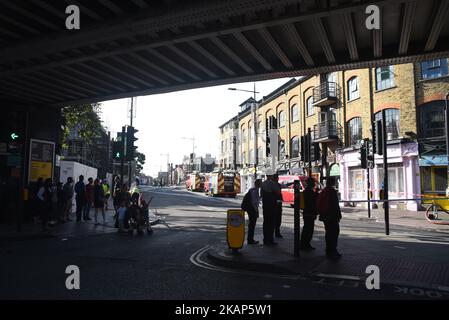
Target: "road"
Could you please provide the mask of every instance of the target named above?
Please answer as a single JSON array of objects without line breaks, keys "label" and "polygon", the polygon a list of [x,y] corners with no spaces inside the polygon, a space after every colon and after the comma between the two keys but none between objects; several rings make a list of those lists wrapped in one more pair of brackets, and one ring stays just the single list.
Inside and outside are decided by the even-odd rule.
[{"label": "road", "polygon": [[[172,299],[176,300],[229,299],[253,299],[260,300],[287,299],[384,299],[397,298],[401,299],[428,298],[402,294],[387,286],[379,290],[370,291],[358,284],[332,279],[324,281],[299,277],[281,277],[276,275],[247,272],[216,267],[207,268],[198,263],[198,253],[207,245],[226,242],[225,212],[227,208],[239,207],[240,199],[213,198],[179,189],[145,187],[144,192],[146,198],[154,197],[151,207],[164,217],[171,228],[161,225],[156,226],[154,234],[141,236],[119,235],[111,225],[103,228],[108,231],[91,234],[76,233],[63,237],[22,241],[0,242],[0,253],[2,260],[0,267],[0,299]],[[342,227],[343,232],[368,232],[373,236],[384,232],[381,224],[368,226],[363,221],[345,221]],[[65,271],[68,265],[77,265],[80,271],[80,290],[68,290],[65,285],[67,275]],[[292,210],[285,207],[283,224],[287,233],[292,225]],[[409,230],[397,227],[396,232],[407,236]],[[255,236],[260,240],[261,228],[260,222]],[[322,227],[317,227],[317,235],[322,238]],[[421,236],[436,236],[423,232]]]}]

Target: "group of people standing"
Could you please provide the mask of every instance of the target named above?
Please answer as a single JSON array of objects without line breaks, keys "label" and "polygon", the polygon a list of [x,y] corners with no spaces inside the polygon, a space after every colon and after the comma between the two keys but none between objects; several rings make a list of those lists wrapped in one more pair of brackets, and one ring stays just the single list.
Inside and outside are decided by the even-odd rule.
[{"label": "group of people standing", "polygon": [[39,178],[35,184],[31,194],[32,198],[32,210],[34,214],[35,223],[41,222],[43,231],[46,231],[50,220],[62,223],[72,221],[70,217],[74,196],[76,200],[76,221],[80,222],[82,216],[85,221],[91,220],[89,216],[91,208],[95,207],[95,220],[96,224],[98,212],[102,213],[104,223],[106,223],[105,211],[110,194],[110,189],[106,180],[95,179],[89,178],[87,184],[84,183],[84,178],[81,174],[77,183],[75,185],[72,177],[68,177],[65,183],[55,183],[50,179],[43,180],[43,178]]},{"label": "group of people standing", "polygon": [[[319,220],[323,222],[325,227],[326,255],[331,258],[339,258],[341,256],[337,249],[337,245],[339,233],[339,222],[342,217],[339,202],[338,195],[335,189],[335,178],[331,177],[327,178],[326,183],[326,187],[319,193],[317,192],[314,179],[309,176],[303,194],[304,203],[302,212],[304,221],[300,249],[306,251],[316,250],[311,244],[314,230],[315,220],[319,215]],[[275,246],[274,237],[279,238],[283,237],[280,231],[282,219],[282,199],[281,188],[278,175],[268,170],[266,174],[267,179],[263,182],[258,178],[255,182],[255,186],[249,190],[242,203],[242,209],[247,212],[249,218],[247,244],[258,244],[259,242],[254,239],[254,232],[259,213],[260,202],[262,201],[263,219],[263,242],[265,246]],[[299,184],[295,184],[295,192],[299,192]]]}]

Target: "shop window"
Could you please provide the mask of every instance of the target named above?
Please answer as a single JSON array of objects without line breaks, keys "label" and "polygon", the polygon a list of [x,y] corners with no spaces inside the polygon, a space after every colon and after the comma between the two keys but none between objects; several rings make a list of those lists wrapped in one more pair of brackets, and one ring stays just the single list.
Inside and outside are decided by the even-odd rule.
[{"label": "shop window", "polygon": [[421,63],[422,75],[422,79],[430,79],[437,78],[448,75],[448,62],[447,58],[442,58],[444,59],[437,59],[433,60],[425,61]]},{"label": "shop window", "polygon": [[[400,131],[400,111],[397,109],[385,109],[386,117],[387,140],[391,140],[396,139],[399,137]],[[380,111],[375,114],[375,120],[381,120],[382,118],[382,112]]]},{"label": "shop window", "polygon": [[428,138],[441,137],[445,135],[445,128],[444,105],[444,101],[435,101],[419,106],[418,111],[419,111],[420,129],[420,138]]},{"label": "shop window", "polygon": [[436,167],[438,168],[434,168],[435,184],[435,192],[444,193],[446,189],[447,185],[447,169],[443,167]]},{"label": "shop window", "polygon": [[[403,168],[402,164],[389,164],[388,171],[388,179],[389,195],[391,194],[404,193],[404,185]],[[379,165],[378,170],[378,174],[379,190],[383,184],[384,174],[383,170],[382,165]]]},{"label": "shop window", "polygon": [[348,171],[349,193],[349,200],[357,200],[366,198],[365,187],[366,182],[365,179],[365,170],[359,167],[355,168],[350,168]]}]

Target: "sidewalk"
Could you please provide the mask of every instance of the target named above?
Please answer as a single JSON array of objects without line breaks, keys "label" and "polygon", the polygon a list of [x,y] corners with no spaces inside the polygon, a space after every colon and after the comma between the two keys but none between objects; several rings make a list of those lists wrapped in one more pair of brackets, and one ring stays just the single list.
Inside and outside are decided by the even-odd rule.
[{"label": "sidewalk", "polygon": [[14,241],[38,239],[55,238],[78,237],[94,234],[117,232],[117,230],[114,226],[113,217],[115,213],[113,209],[106,211],[106,224],[104,225],[101,213],[98,214],[99,225],[95,225],[94,220],[94,210],[91,211],[90,218],[93,220],[87,221],[76,222],[75,214],[73,212],[71,216],[72,221],[67,222],[48,227],[48,231],[43,232],[41,224],[35,224],[32,222],[24,222],[22,225],[22,230],[18,233],[16,223],[12,223],[0,224],[0,241]]},{"label": "sidewalk", "polygon": [[[434,224],[426,220],[425,215],[425,211],[411,211],[390,209],[389,214],[389,221],[391,225],[394,225],[429,231],[445,232],[449,233],[449,225],[440,225]],[[383,209],[371,209],[371,219],[368,218],[368,212],[366,208],[359,208],[341,207],[343,219],[355,219],[363,221],[366,220],[372,220],[383,224],[385,220]],[[442,221],[449,223],[449,214],[443,214],[438,218]]]},{"label": "sidewalk", "polygon": [[[324,233],[316,230],[312,244],[317,250],[310,252],[301,251],[299,259],[293,256],[293,230],[285,228],[282,239],[276,239],[279,245],[267,247],[262,245],[246,245],[235,255],[228,249],[227,244],[223,243],[210,247],[207,253],[208,258],[215,264],[220,266],[247,271],[302,276],[311,278],[318,277],[326,277],[351,280],[364,282],[367,276],[366,271],[367,266],[374,265],[379,266],[381,284],[399,285],[440,290],[449,293],[449,240],[445,235],[438,238],[426,236],[385,236],[379,233],[353,232],[343,229],[339,239],[339,249],[343,256],[340,260],[330,260],[325,256]],[[258,234],[255,239],[261,240],[262,236]]]}]

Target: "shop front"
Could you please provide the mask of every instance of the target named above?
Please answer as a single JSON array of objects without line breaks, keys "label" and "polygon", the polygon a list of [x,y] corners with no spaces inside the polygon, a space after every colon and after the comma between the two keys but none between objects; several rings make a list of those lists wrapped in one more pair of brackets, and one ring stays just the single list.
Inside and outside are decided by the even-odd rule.
[{"label": "shop front", "polygon": [[[389,189],[390,208],[397,209],[417,211],[420,205],[420,200],[407,200],[420,198],[420,190],[418,154],[418,147],[417,143],[411,142],[405,143],[403,142],[389,143],[387,152]],[[340,151],[338,156],[340,171],[340,187],[341,199],[348,205],[355,204],[354,201],[364,201],[368,199],[367,174],[367,170],[361,167],[359,150],[355,148],[348,148]],[[383,164],[383,157],[376,155],[374,168],[370,170],[370,190],[372,195],[372,199],[377,200],[381,199],[381,190],[383,190],[383,179],[384,175]],[[367,207],[365,202],[362,207]]]},{"label": "shop front", "polygon": [[427,204],[436,202],[445,209],[449,211],[449,200],[440,198],[446,198],[447,178],[447,155],[443,155],[439,155],[425,156],[421,156],[419,160],[422,196],[429,199],[423,201],[423,204]]}]

